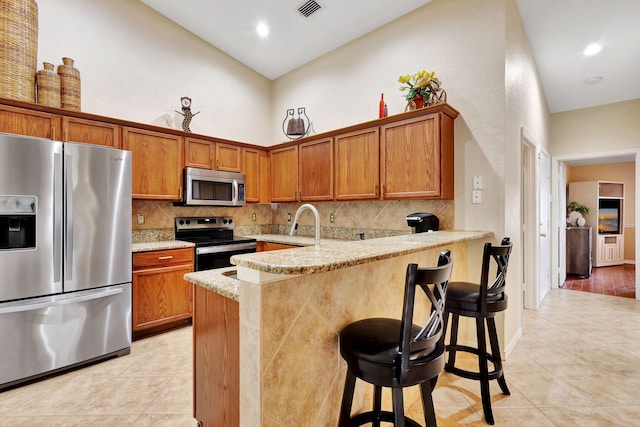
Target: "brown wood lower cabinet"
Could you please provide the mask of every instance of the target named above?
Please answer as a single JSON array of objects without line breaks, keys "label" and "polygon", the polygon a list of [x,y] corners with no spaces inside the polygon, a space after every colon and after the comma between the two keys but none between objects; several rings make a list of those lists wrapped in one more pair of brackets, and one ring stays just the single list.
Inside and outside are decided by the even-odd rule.
[{"label": "brown wood lower cabinet", "polygon": [[182,323],[188,324],[192,317],[193,297],[193,285],[182,279],[185,274],[193,271],[193,248],[166,250],[135,253],[133,259],[132,324],[133,334],[137,337],[177,326]]},{"label": "brown wood lower cabinet", "polygon": [[194,409],[193,414],[201,427],[239,427],[239,404],[240,400],[239,385],[240,380],[239,365],[239,303],[199,286],[195,286],[195,301],[193,325],[194,389]]},{"label": "brown wood lower cabinet", "polygon": [[275,243],[263,241],[259,241],[258,243],[257,241],[257,252],[268,251],[287,249],[294,248],[299,248],[300,246],[291,245]]}]

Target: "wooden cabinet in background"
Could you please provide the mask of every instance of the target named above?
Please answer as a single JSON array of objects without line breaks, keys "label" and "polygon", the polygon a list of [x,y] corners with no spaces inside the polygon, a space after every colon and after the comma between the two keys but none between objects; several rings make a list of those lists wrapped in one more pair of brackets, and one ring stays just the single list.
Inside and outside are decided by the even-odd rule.
[{"label": "wooden cabinet in background", "polygon": [[0,132],[21,135],[51,139],[60,141],[62,136],[60,129],[60,116],[54,114],[4,105],[0,107]]},{"label": "wooden cabinet in background", "polygon": [[215,143],[211,142],[187,137],[185,140],[185,167],[189,167],[209,169],[213,169],[213,164],[215,149]]},{"label": "wooden cabinet in background", "polygon": [[298,179],[299,187],[299,201],[329,201],[333,199],[333,138],[329,138],[316,141],[301,143],[298,148],[299,152],[299,175]]},{"label": "wooden cabinet in background", "polygon": [[380,131],[381,171],[382,199],[426,199],[430,198],[449,199],[453,198],[453,118],[440,112],[428,115],[387,124],[382,126]]},{"label": "wooden cabinet in background", "polygon": [[595,265],[599,267],[604,266],[620,265],[624,263],[624,238],[623,234],[607,235],[600,234],[598,238],[596,261]]},{"label": "wooden cabinet in background", "polygon": [[193,299],[193,285],[183,279],[184,274],[192,272],[194,263],[193,248],[176,249],[133,253],[132,314],[132,328],[135,335],[142,335],[147,331],[157,332],[165,328],[173,327],[181,323],[187,324],[192,317]]},{"label": "wooden cabinet in background", "polygon": [[379,171],[379,128],[375,127],[345,134],[335,136],[335,171],[334,188],[335,200],[365,200],[378,199],[380,178]]},{"label": "wooden cabinet in background", "polygon": [[180,201],[182,197],[182,173],[184,162],[184,142],[182,137],[168,134],[133,128],[125,127],[123,131],[123,148],[132,152],[132,191],[134,199],[146,199]]},{"label": "wooden cabinet in background", "polygon": [[64,142],[79,142],[91,144],[107,146],[115,148],[121,148],[121,127],[113,124],[102,122],[66,116],[62,118],[62,133]]},{"label": "wooden cabinet in background", "polygon": [[298,145],[293,145],[276,149],[270,151],[271,163],[271,202],[298,202]]},{"label": "wooden cabinet in background", "polygon": [[263,241],[258,241],[257,244],[257,252],[279,250],[295,248],[299,248],[300,246],[291,245],[275,243]]},{"label": "wooden cabinet in background", "polygon": [[243,148],[243,169],[246,181],[245,190],[246,202],[251,203],[266,203],[270,202],[269,160],[268,153],[264,150],[249,148]]},{"label": "wooden cabinet in background", "polygon": [[220,143],[216,143],[215,169],[223,171],[236,172],[242,172],[242,148],[238,146]]},{"label": "wooden cabinet in background", "polygon": [[574,227],[566,229],[566,274],[574,274],[586,278],[590,276],[592,268],[592,231],[591,227]]}]

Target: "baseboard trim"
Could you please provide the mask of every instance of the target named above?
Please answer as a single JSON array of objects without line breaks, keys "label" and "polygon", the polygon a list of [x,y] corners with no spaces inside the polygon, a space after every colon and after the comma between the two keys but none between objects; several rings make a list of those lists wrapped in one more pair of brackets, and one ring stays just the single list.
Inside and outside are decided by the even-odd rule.
[{"label": "baseboard trim", "polygon": [[522,336],[523,332],[522,327],[520,327],[514,335],[504,350],[502,356],[503,360],[507,360],[508,357],[512,352],[515,348],[516,345]]}]

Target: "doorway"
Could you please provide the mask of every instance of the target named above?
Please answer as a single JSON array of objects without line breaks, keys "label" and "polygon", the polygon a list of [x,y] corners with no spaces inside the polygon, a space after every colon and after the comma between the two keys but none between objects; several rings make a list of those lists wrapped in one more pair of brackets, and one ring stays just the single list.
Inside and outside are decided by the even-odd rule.
[{"label": "doorway", "polygon": [[[602,153],[553,157],[552,162],[552,167],[554,187],[558,191],[553,196],[552,227],[559,232],[554,234],[553,250],[558,254],[564,254],[566,250],[566,242],[559,237],[564,235],[566,212],[566,189],[569,179],[565,172],[566,166],[591,165],[626,162],[633,162],[635,166],[635,187],[637,192],[640,182],[640,172],[637,166],[637,160],[640,155],[640,150],[628,150]],[[633,223],[626,220],[626,224],[632,224],[635,228],[635,233],[627,237],[632,239],[636,253],[638,249],[640,240],[640,231],[638,227],[640,220],[639,201],[636,196],[635,205],[635,217]],[[558,288],[565,282],[564,265],[553,267],[552,277],[558,280],[552,280],[552,288]],[[640,300],[640,272],[634,267],[635,289],[635,298]],[[636,255],[633,260],[635,264]]]}]

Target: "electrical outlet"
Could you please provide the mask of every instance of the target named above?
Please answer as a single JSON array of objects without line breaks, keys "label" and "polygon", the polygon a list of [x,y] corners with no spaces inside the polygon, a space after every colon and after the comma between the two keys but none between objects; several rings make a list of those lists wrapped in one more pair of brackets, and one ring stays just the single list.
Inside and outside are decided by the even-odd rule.
[{"label": "electrical outlet", "polygon": [[290,222],[291,220],[291,213],[287,213],[287,221]]},{"label": "electrical outlet", "polygon": [[252,220],[255,221],[257,220],[257,216],[255,212],[253,212],[252,215]]},{"label": "electrical outlet", "polygon": [[137,216],[137,224],[139,225],[143,225],[145,222],[145,217],[143,213],[138,213]]},{"label": "electrical outlet", "polygon": [[330,216],[330,223],[334,223],[335,221],[335,217],[334,213],[331,213]]},{"label": "electrical outlet", "polygon": [[473,190],[472,195],[472,203],[475,204],[480,204],[481,202],[481,190]]},{"label": "electrical outlet", "polygon": [[473,190],[482,190],[483,188],[483,177],[481,176],[474,176],[473,179]]}]

